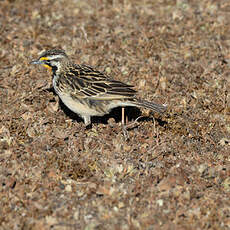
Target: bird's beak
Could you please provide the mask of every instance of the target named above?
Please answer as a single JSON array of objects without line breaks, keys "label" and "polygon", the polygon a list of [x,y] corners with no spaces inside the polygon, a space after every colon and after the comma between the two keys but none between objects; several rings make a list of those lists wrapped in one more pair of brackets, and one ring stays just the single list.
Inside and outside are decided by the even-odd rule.
[{"label": "bird's beak", "polygon": [[30,64],[41,64],[42,65],[50,71],[52,71],[52,67],[46,64],[45,61],[49,59],[42,57],[44,58],[39,58],[41,59],[31,61]]},{"label": "bird's beak", "polygon": [[44,64],[43,61],[39,60],[34,60],[29,63],[31,64]]}]

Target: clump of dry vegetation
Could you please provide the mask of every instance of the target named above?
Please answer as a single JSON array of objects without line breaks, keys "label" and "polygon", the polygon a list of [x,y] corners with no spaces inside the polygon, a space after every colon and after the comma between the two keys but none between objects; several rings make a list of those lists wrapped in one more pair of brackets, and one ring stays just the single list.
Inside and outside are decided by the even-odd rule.
[{"label": "clump of dry vegetation", "polygon": [[[66,0],[55,1],[49,0],[38,1],[6,0],[0,2],[0,41],[1,45],[0,56],[1,63],[0,74],[0,229],[171,229],[230,229],[230,223],[230,170],[229,166],[230,156],[230,40],[229,1],[195,0],[190,1],[142,0],[102,0],[88,1]],[[116,79],[136,86],[142,98],[168,104],[169,108],[165,114],[161,116],[147,111],[141,111],[145,116],[138,125],[128,130],[129,140],[124,139],[120,122],[120,108],[103,118],[95,118],[92,129],[85,130],[82,120],[65,108],[51,89],[51,77],[43,68],[38,69],[28,64],[40,51],[56,47],[63,48],[78,63],[86,63],[106,72]],[[137,118],[141,112],[131,108],[127,110],[130,120]]]}]

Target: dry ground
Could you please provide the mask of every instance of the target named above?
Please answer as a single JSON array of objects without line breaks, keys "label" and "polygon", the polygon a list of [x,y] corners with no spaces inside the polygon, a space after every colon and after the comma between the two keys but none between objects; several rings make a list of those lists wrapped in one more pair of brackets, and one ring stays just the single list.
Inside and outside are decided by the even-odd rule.
[{"label": "dry ground", "polygon": [[[0,229],[31,229],[35,230],[60,229],[205,229],[230,229],[230,49],[230,0],[176,0],[58,0],[27,1],[19,0],[0,0],[0,7],[0,163]],[[40,52],[52,47],[62,47],[78,63],[85,63],[95,66],[101,71],[105,71],[116,79],[135,85],[141,98],[168,104],[168,111],[163,115],[158,115],[148,111],[141,111],[145,116],[138,125],[128,130],[129,140],[125,140],[121,130],[120,119],[120,109],[101,119],[95,118],[92,129],[85,130],[83,122],[59,103],[58,97],[49,89],[51,85],[51,76],[42,68],[28,65],[29,61],[37,57]],[[137,118],[139,111],[129,108],[129,120]]]}]

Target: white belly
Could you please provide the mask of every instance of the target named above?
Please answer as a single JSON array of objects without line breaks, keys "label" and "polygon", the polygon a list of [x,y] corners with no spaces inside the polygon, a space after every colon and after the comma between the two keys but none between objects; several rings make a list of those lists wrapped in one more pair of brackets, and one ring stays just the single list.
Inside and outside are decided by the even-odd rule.
[{"label": "white belly", "polygon": [[86,116],[98,116],[105,115],[98,112],[94,109],[89,107],[88,105],[80,103],[79,101],[75,100],[72,99],[71,96],[65,95],[59,95],[63,103],[72,111],[78,114],[83,117]]}]

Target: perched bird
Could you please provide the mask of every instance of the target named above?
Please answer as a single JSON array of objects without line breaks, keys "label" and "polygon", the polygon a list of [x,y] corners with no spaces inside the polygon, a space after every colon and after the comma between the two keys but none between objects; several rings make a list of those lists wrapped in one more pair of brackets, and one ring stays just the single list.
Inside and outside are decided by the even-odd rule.
[{"label": "perched bird", "polygon": [[83,118],[86,126],[91,125],[91,116],[102,116],[109,113],[114,107],[120,107],[131,106],[147,108],[160,113],[164,112],[166,110],[166,106],[140,99],[136,97],[137,92],[133,88],[133,86],[129,85],[113,79],[92,67],[85,65],[79,65],[75,64],[71,61],[63,50],[59,49],[54,49],[43,52],[38,59],[31,62],[31,64],[41,64],[52,72],[54,90],[58,95],[64,104],[72,111],[76,113]]}]

